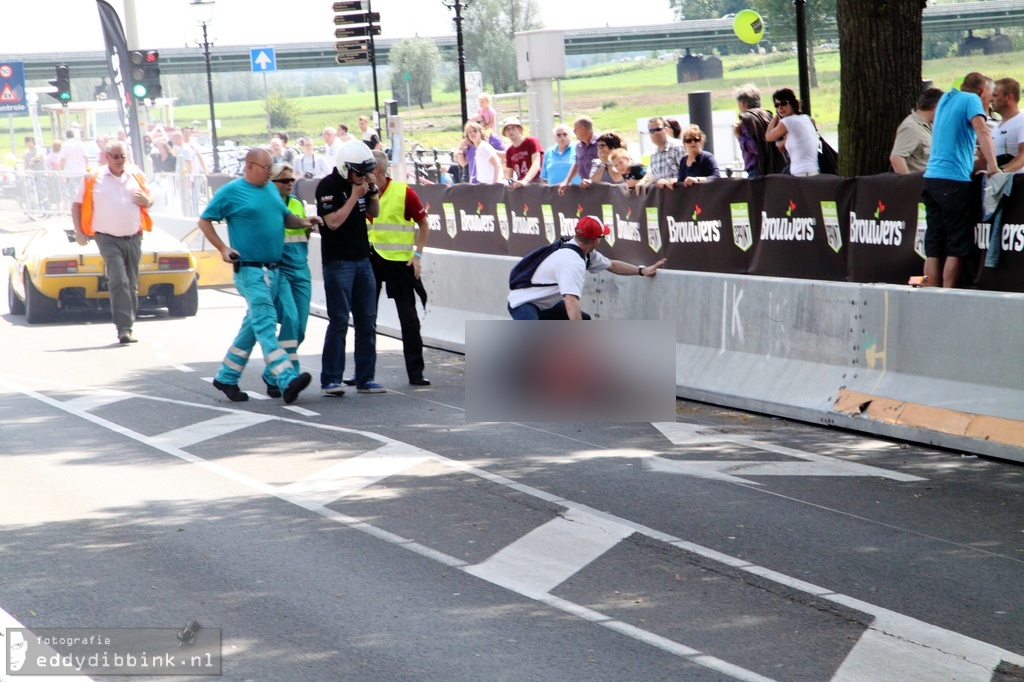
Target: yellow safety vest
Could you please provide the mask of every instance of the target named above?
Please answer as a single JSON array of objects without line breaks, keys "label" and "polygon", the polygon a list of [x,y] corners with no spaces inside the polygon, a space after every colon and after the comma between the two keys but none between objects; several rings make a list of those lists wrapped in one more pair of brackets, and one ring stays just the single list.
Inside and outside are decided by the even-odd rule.
[{"label": "yellow safety vest", "polygon": [[[83,233],[90,236],[94,235],[94,230],[92,225],[93,211],[93,203],[92,192],[101,169],[96,169],[88,171],[84,178],[84,192],[81,213],[81,227]],[[150,231],[154,222],[145,207],[140,206],[141,222],[141,230]],[[140,172],[130,172],[144,193],[149,194],[145,182],[145,178]],[[127,167],[124,172],[129,172]]]},{"label": "yellow safety vest", "polygon": [[386,260],[407,262],[414,255],[416,223],[405,218],[405,201],[408,184],[391,180],[379,199],[379,215],[373,221],[369,234],[369,240],[377,253]]}]

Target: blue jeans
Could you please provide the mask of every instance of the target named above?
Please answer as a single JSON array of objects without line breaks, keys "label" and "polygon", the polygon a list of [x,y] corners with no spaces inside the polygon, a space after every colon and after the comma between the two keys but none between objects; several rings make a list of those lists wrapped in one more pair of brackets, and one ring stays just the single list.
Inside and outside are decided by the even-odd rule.
[{"label": "blue jeans", "polygon": [[355,326],[355,378],[358,386],[374,380],[375,375],[376,341],[375,323],[376,315],[376,284],[369,257],[354,261],[333,261],[323,265],[323,275],[329,323],[325,338],[322,360],[321,387],[343,381],[345,369],[346,341],[350,312]]},{"label": "blue jeans", "polygon": [[[568,314],[563,300],[549,309],[541,310],[533,303],[526,303],[514,308],[508,307],[509,313],[514,320],[568,320]],[[580,311],[582,320],[590,320],[591,316],[585,312]]]}]

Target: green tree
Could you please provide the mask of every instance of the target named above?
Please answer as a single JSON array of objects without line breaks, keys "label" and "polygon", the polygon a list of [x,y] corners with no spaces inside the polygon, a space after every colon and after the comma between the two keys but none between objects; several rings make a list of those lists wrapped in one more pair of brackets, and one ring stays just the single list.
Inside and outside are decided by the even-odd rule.
[{"label": "green tree", "polygon": [[541,29],[536,0],[475,0],[464,13],[463,31],[467,65],[481,72],[485,87],[497,93],[515,91],[520,89],[514,39],[514,32]]},{"label": "green tree", "polygon": [[[765,23],[768,37],[775,43],[796,40],[796,10],[793,0],[751,0],[750,7],[760,14]],[[804,5],[805,22],[807,37],[809,79],[811,87],[817,87],[817,81],[814,57],[815,36],[825,27],[836,23],[836,0],[810,0]]]},{"label": "green tree", "polygon": [[419,104],[420,108],[424,108],[424,103],[432,101],[431,93],[433,79],[440,60],[440,52],[432,40],[425,38],[413,38],[403,40],[389,50],[389,64],[391,68],[391,88],[393,97],[405,106],[411,106],[411,102],[406,101],[407,85],[404,74],[409,73],[408,91],[411,98]]},{"label": "green tree", "polygon": [[297,107],[293,102],[278,92],[270,92],[267,98],[266,105],[269,109],[270,127],[274,130],[283,130],[292,129],[296,125],[299,114]]},{"label": "green tree", "polygon": [[882,3],[866,2],[862,0],[837,0],[837,16],[843,65],[840,92],[839,146],[840,152],[840,173],[845,176],[873,174],[885,171],[894,135],[899,123],[913,107],[921,89],[922,45],[922,14],[926,0],[888,0]]},{"label": "green tree", "polygon": [[669,0],[669,6],[673,11],[677,20],[717,19],[731,13],[736,13],[748,7],[748,0]]}]

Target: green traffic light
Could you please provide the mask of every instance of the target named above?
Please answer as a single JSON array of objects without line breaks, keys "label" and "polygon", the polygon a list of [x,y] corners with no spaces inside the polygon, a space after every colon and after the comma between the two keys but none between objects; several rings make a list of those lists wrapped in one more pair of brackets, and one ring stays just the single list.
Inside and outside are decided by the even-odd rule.
[{"label": "green traffic light", "polygon": [[67,102],[71,100],[71,93],[69,92],[61,92],[60,95],[60,100],[63,102]]},{"label": "green traffic light", "polygon": [[147,89],[145,85],[141,83],[135,83],[132,90],[134,96],[139,99],[142,99],[146,97],[148,93]]}]

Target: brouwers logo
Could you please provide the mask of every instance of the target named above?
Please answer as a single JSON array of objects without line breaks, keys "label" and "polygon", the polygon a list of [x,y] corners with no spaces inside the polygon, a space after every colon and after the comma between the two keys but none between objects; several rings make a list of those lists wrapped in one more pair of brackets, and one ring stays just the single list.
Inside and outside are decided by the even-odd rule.
[{"label": "brouwers logo", "polygon": [[814,217],[800,217],[795,214],[798,207],[793,200],[789,198],[786,210],[783,217],[772,217],[763,209],[761,216],[761,226],[760,239],[764,241],[812,241],[814,237],[814,231],[817,222]]},{"label": "brouwers logo", "polygon": [[541,218],[529,216],[529,206],[524,204],[523,209],[523,215],[518,215],[514,210],[511,212],[512,218],[512,234],[536,235],[540,235],[541,223]]},{"label": "brouwers logo", "polygon": [[704,210],[696,203],[689,220],[678,220],[671,215],[666,218],[670,243],[712,243],[721,241],[722,220],[712,219],[699,220]]},{"label": "brouwers logo", "polygon": [[851,210],[849,216],[849,240],[851,244],[877,245],[888,246],[900,246],[903,242],[903,233],[906,228],[906,222],[902,220],[888,220],[881,218],[886,209],[885,204],[879,199],[871,218],[859,217],[857,213]]}]

